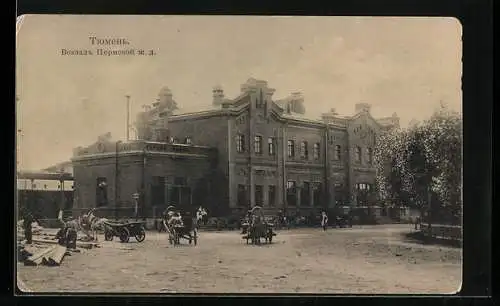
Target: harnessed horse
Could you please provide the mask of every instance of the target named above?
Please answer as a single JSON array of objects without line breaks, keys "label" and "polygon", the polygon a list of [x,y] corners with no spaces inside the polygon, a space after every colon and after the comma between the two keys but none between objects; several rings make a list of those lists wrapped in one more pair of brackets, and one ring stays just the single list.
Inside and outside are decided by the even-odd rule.
[{"label": "harnessed horse", "polygon": [[[94,215],[95,208],[92,208],[88,213],[83,215],[80,219],[80,225],[87,235],[88,236],[92,238],[92,240],[98,241],[98,230],[104,230],[104,226],[108,219],[104,218],[100,218]],[[91,235],[88,235],[90,231]]]}]

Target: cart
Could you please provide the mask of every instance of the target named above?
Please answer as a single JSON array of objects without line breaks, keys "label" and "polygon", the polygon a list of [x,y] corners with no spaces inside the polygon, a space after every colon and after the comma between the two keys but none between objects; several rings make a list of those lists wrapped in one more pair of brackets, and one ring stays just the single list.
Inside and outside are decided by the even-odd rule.
[{"label": "cart", "polygon": [[187,240],[189,244],[197,245],[198,241],[198,231],[196,225],[195,227],[196,222],[191,218],[182,217],[182,221],[168,222],[165,218],[163,221],[163,225],[167,232],[169,236],[168,240],[170,244],[176,245],[180,245],[180,240],[183,239]]},{"label": "cart", "polygon": [[105,241],[112,241],[115,236],[119,238],[121,242],[129,242],[130,237],[133,235],[138,242],[143,242],[146,236],[146,232],[144,226],[144,222],[138,221],[133,222],[125,222],[121,223],[115,222],[104,222],[105,228]]},{"label": "cart", "polygon": [[261,244],[261,238],[264,238],[266,243],[272,243],[273,238],[276,234],[273,229],[274,224],[267,221],[264,215],[261,207],[255,206],[248,213],[247,217],[242,224],[242,231],[243,237],[248,245],[250,241],[253,244]]}]

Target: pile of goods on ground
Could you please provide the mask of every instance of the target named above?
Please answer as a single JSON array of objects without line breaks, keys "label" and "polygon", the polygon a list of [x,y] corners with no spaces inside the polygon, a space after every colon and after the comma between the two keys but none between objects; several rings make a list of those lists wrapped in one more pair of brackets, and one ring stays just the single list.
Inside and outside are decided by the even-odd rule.
[{"label": "pile of goods on ground", "polygon": [[57,229],[46,229],[38,225],[33,226],[32,244],[26,243],[23,230],[18,223],[17,240],[18,261],[23,263],[27,266],[47,265],[48,266],[59,266],[65,257],[75,253],[81,253],[81,249],[91,249],[99,246],[96,242],[87,242],[83,241],[87,236],[78,237],[76,243],[68,244],[64,239],[60,239]]}]

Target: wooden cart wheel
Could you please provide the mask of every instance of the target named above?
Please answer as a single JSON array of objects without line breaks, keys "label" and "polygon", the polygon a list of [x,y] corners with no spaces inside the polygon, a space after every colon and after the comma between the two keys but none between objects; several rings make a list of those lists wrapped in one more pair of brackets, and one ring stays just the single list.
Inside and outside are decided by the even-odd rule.
[{"label": "wooden cart wheel", "polygon": [[139,242],[143,242],[145,240],[146,234],[145,230],[143,226],[141,226],[138,231],[135,235],[136,240]]},{"label": "wooden cart wheel", "polygon": [[119,231],[119,235],[120,241],[124,243],[129,242],[130,236],[129,230],[125,227],[121,227]]},{"label": "wooden cart wheel", "polygon": [[106,229],[104,234],[106,242],[107,241],[112,241],[114,237],[114,234],[112,230]]}]

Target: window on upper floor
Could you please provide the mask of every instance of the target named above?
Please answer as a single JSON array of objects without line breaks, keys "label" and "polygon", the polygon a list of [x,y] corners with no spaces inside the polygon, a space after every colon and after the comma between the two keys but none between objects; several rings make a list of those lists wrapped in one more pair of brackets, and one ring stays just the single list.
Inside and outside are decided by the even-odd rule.
[{"label": "window on upper floor", "polygon": [[295,144],[294,140],[288,140],[287,145],[287,149],[288,157],[294,157],[295,155]]},{"label": "window on upper floor", "polygon": [[302,141],[301,144],[300,153],[300,157],[303,159],[307,159],[308,157],[308,145],[307,141]]},{"label": "window on upper floor", "polygon": [[313,157],[316,161],[317,160],[320,158],[320,145],[319,143],[315,143],[313,147]]},{"label": "window on upper floor", "polygon": [[245,136],[241,134],[238,134],[236,138],[236,148],[239,153],[245,152]]},{"label": "window on upper floor", "polygon": [[275,155],[275,139],[273,137],[269,137],[268,140],[268,154],[271,155]]},{"label": "window on upper floor", "polygon": [[340,145],[336,145],[335,147],[334,154],[334,159],[337,160],[341,160],[341,147]]},{"label": "window on upper floor", "polygon": [[358,145],[356,148],[355,146],[355,162],[357,163],[361,163],[361,149]]},{"label": "window on upper floor", "polygon": [[372,164],[373,162],[373,149],[371,148],[367,148],[367,160],[368,164]]},{"label": "window on upper floor", "polygon": [[257,136],[254,137],[254,152],[257,154],[262,154],[262,136],[257,135]]}]

